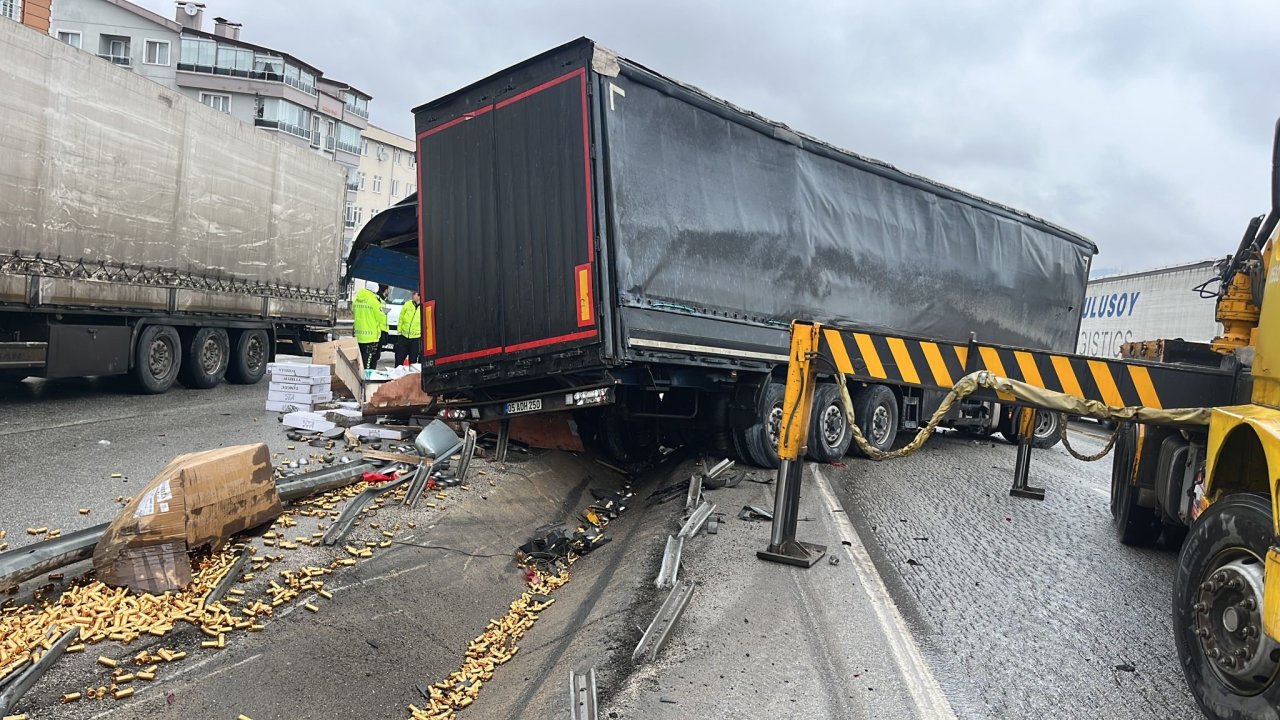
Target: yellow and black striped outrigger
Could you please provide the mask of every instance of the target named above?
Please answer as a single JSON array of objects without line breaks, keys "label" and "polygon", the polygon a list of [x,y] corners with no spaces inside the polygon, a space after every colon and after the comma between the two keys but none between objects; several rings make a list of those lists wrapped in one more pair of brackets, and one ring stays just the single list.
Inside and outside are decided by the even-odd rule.
[{"label": "yellow and black striped outrigger", "polygon": [[[1097,402],[1114,408],[1137,407],[1164,410],[1230,405],[1236,393],[1236,371],[1201,366],[1100,358],[989,344],[974,341],[959,343],[889,334],[870,330],[827,327],[815,323],[797,322],[792,324],[788,373],[779,438],[779,466],[770,546],[757,554],[765,559],[810,567],[826,550],[821,546],[798,542],[794,536],[803,458],[818,373],[828,373],[863,382],[910,386],[939,391],[951,391],[963,377],[981,371],[1038,388]],[[1028,403],[981,385],[969,398],[1031,407]],[[1029,449],[1025,444],[1019,451],[1019,471],[1015,472],[1015,490],[1019,477],[1024,486]],[[1024,487],[1024,491],[1040,493],[1038,489]]]},{"label": "yellow and black striped outrigger", "polygon": [[[981,370],[1039,387],[1116,407],[1140,406],[1155,409],[1193,408],[1229,404],[1234,392],[1235,372],[1210,367],[1091,357],[972,342],[964,343],[943,342],[860,330],[847,330],[819,326],[818,356],[831,368],[858,380],[948,390],[963,376]],[[1011,402],[1015,398],[980,389],[972,399]],[[796,322],[792,337],[814,326]]]}]

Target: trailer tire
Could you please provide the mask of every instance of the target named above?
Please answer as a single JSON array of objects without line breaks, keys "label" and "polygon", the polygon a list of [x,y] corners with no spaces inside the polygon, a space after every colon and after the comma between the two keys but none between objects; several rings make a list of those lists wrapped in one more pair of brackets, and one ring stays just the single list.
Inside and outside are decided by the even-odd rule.
[{"label": "trailer tire", "polygon": [[203,389],[212,388],[221,382],[228,370],[230,351],[229,339],[225,330],[220,328],[199,328],[190,334],[186,352],[179,373],[179,381],[188,388]]},{"label": "trailer tire", "polygon": [[138,391],[145,394],[161,394],[171,388],[178,376],[182,363],[183,350],[179,335],[173,327],[162,325],[148,325],[140,333],[134,349],[134,359],[131,375]]},{"label": "trailer tire", "polygon": [[816,462],[829,463],[840,460],[848,451],[852,441],[852,435],[837,386],[833,384],[823,384],[816,387],[813,408],[813,415],[810,421],[810,431],[807,454],[809,459]]},{"label": "trailer tire", "polygon": [[1268,638],[1262,627],[1264,567],[1273,536],[1271,502],[1267,496],[1238,492],[1214,503],[1196,520],[1180,553],[1174,590],[1173,617],[1175,644],[1187,685],[1204,715],[1212,720],[1257,720],[1277,717],[1275,708],[1280,707],[1280,645]]},{"label": "trailer tire", "polygon": [[785,385],[771,382],[765,387],[763,401],[760,408],[761,416],[756,423],[744,430],[741,443],[752,463],[759,467],[776,470],[780,463],[778,452],[778,437],[781,426]]},{"label": "trailer tire", "polygon": [[[882,452],[889,451],[896,440],[899,427],[899,411],[897,398],[891,389],[883,385],[869,385],[856,393],[853,398],[856,421],[863,436],[869,444]],[[853,450],[860,456],[866,455],[854,445]]]},{"label": "trailer tire", "polygon": [[226,373],[227,382],[238,384],[257,384],[265,374],[268,358],[269,339],[265,330],[260,329],[242,330],[237,335]]},{"label": "trailer tire", "polygon": [[627,418],[623,409],[617,405],[612,405],[603,409],[599,416],[597,428],[597,439],[606,453],[616,461],[624,465],[639,465],[648,462],[657,456],[660,444],[659,429],[656,420]]},{"label": "trailer tire", "polygon": [[1138,494],[1134,485],[1130,484],[1136,452],[1136,429],[1130,425],[1121,430],[1117,439],[1113,457],[1111,485],[1111,511],[1120,543],[1131,546],[1144,547],[1154,544],[1160,536],[1163,528],[1158,514],[1152,509],[1138,506]]},{"label": "trailer tire", "polygon": [[1045,449],[1052,448],[1060,442],[1061,425],[1065,420],[1064,416],[1060,413],[1042,410],[1037,410],[1032,442],[1032,446],[1037,449]]}]

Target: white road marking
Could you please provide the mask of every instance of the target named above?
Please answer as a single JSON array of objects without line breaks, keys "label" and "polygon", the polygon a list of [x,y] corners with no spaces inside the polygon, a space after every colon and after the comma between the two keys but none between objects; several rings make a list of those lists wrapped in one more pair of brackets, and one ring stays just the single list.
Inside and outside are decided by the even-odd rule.
[{"label": "white road marking", "polygon": [[868,595],[903,679],[921,717],[930,720],[956,720],[954,712],[921,653],[851,522],[832,491],[826,479],[817,466],[808,464],[815,481],[814,485],[835,524],[844,549]]},{"label": "white road marking", "polygon": [[[160,690],[160,683],[137,686],[145,688],[141,694],[135,694],[126,704],[118,704],[107,710],[91,716],[90,720],[106,717],[133,706],[152,695],[148,690],[154,689]],[[164,683],[171,682],[217,660],[221,659],[218,653],[213,653],[208,657],[196,663],[184,667],[179,671],[171,676],[163,678]],[[222,673],[244,665],[262,657],[263,653],[258,653],[227,666],[216,670],[206,675],[205,679],[211,678]]]}]

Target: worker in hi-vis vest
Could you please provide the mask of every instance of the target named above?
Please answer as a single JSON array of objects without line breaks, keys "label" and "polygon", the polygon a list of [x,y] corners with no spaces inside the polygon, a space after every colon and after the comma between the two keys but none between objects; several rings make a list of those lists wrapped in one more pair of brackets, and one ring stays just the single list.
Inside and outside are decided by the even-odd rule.
[{"label": "worker in hi-vis vest", "polygon": [[399,315],[398,324],[399,336],[396,341],[394,365],[398,367],[406,362],[413,364],[419,363],[422,350],[422,322],[419,293],[414,291],[410,300],[403,305]]},{"label": "worker in hi-vis vest", "polygon": [[383,335],[388,329],[388,322],[383,309],[383,300],[389,290],[389,286],[379,285],[376,293],[366,287],[357,292],[352,302],[354,321],[353,335],[360,348],[362,358],[366,369],[375,369],[379,357],[381,353],[380,348]]}]

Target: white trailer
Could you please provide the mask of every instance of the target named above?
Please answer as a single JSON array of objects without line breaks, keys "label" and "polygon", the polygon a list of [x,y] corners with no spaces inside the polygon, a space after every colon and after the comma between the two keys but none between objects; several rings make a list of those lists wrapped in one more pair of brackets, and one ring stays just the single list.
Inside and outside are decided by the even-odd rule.
[{"label": "white trailer", "polygon": [[1082,311],[1077,353],[1104,357],[1119,357],[1123,343],[1163,339],[1180,339],[1191,342],[1208,343],[1221,332],[1215,317],[1216,295],[1203,296],[1194,289],[1219,275],[1214,259],[1186,264],[1090,279]]}]

